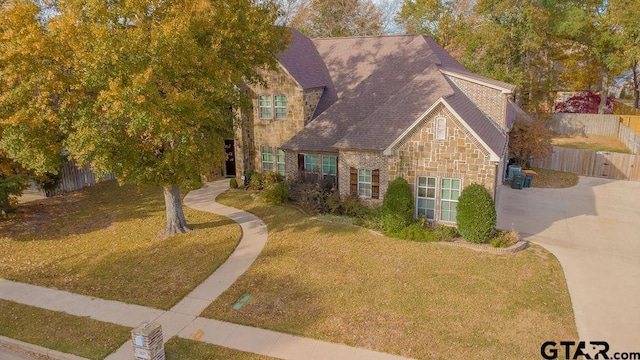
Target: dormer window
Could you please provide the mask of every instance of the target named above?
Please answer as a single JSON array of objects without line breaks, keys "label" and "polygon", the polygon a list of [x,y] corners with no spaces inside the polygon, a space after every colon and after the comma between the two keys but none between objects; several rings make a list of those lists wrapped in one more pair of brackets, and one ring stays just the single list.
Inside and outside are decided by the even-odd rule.
[{"label": "dormer window", "polygon": [[285,95],[277,95],[273,96],[269,95],[259,95],[259,115],[260,119],[273,119],[275,113],[275,119],[287,119],[287,100]]}]

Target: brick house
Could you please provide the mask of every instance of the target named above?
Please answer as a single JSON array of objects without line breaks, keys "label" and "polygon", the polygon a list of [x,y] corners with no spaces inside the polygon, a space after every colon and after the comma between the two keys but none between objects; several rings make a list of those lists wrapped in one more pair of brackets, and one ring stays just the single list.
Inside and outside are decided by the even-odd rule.
[{"label": "brick house", "polygon": [[334,181],[342,196],[355,192],[368,203],[380,203],[390,182],[397,177],[404,177],[413,186],[417,214],[439,222],[455,222],[457,197],[463,188],[472,183],[482,183],[495,197],[503,178],[507,147],[507,134],[514,121],[522,112],[510,99],[514,86],[477,75],[468,71],[430,38],[414,35],[316,39],[311,40],[292,29],[292,41],[287,50],[279,55],[279,71],[264,73],[268,87],[253,86],[247,90],[253,100],[253,109],[241,113],[242,123],[236,129],[235,150],[235,174],[239,177],[247,170],[279,172],[289,178],[294,178],[303,173]]}]

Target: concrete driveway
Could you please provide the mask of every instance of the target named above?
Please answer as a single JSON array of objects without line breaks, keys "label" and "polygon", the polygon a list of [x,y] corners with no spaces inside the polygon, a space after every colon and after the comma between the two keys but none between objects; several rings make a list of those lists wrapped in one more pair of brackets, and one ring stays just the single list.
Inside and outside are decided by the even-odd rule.
[{"label": "concrete driveway", "polygon": [[[596,178],[580,177],[579,185],[565,189],[543,189],[531,188],[516,190],[504,186],[498,200],[498,227],[504,229],[515,228],[522,236],[552,252],[559,260],[564,270],[574,309],[577,327],[581,340],[597,340],[609,342],[612,351],[627,352],[640,352],[640,182],[616,181]],[[549,339],[557,342],[570,339]]]}]

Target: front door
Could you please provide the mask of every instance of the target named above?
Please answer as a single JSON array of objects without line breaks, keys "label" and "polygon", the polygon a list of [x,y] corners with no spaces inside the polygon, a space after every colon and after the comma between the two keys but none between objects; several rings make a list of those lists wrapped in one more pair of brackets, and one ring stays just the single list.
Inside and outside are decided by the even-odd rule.
[{"label": "front door", "polygon": [[236,175],[235,155],[235,151],[234,140],[225,140],[225,150],[227,157],[225,163],[226,169],[226,173],[225,171],[226,176],[235,177]]}]

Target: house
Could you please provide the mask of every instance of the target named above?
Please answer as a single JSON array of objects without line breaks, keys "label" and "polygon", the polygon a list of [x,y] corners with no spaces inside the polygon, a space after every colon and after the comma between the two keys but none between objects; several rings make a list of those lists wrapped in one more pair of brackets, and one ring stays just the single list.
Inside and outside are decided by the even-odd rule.
[{"label": "house", "polygon": [[242,123],[237,129],[234,144],[235,174],[239,176],[248,170],[279,172],[289,178],[304,174],[335,182],[341,195],[355,193],[369,203],[381,203],[390,182],[397,177],[404,177],[413,187],[416,200],[416,216],[423,215],[438,222],[455,222],[457,198],[463,188],[472,183],[481,183],[495,196],[503,179],[507,148],[507,134],[515,120],[522,112],[510,99],[514,86],[469,72],[429,37],[415,35],[309,39],[292,29],[292,40],[287,50],[278,55],[279,71],[264,73],[269,87],[253,86],[247,89],[253,101],[253,109],[242,113]]}]

